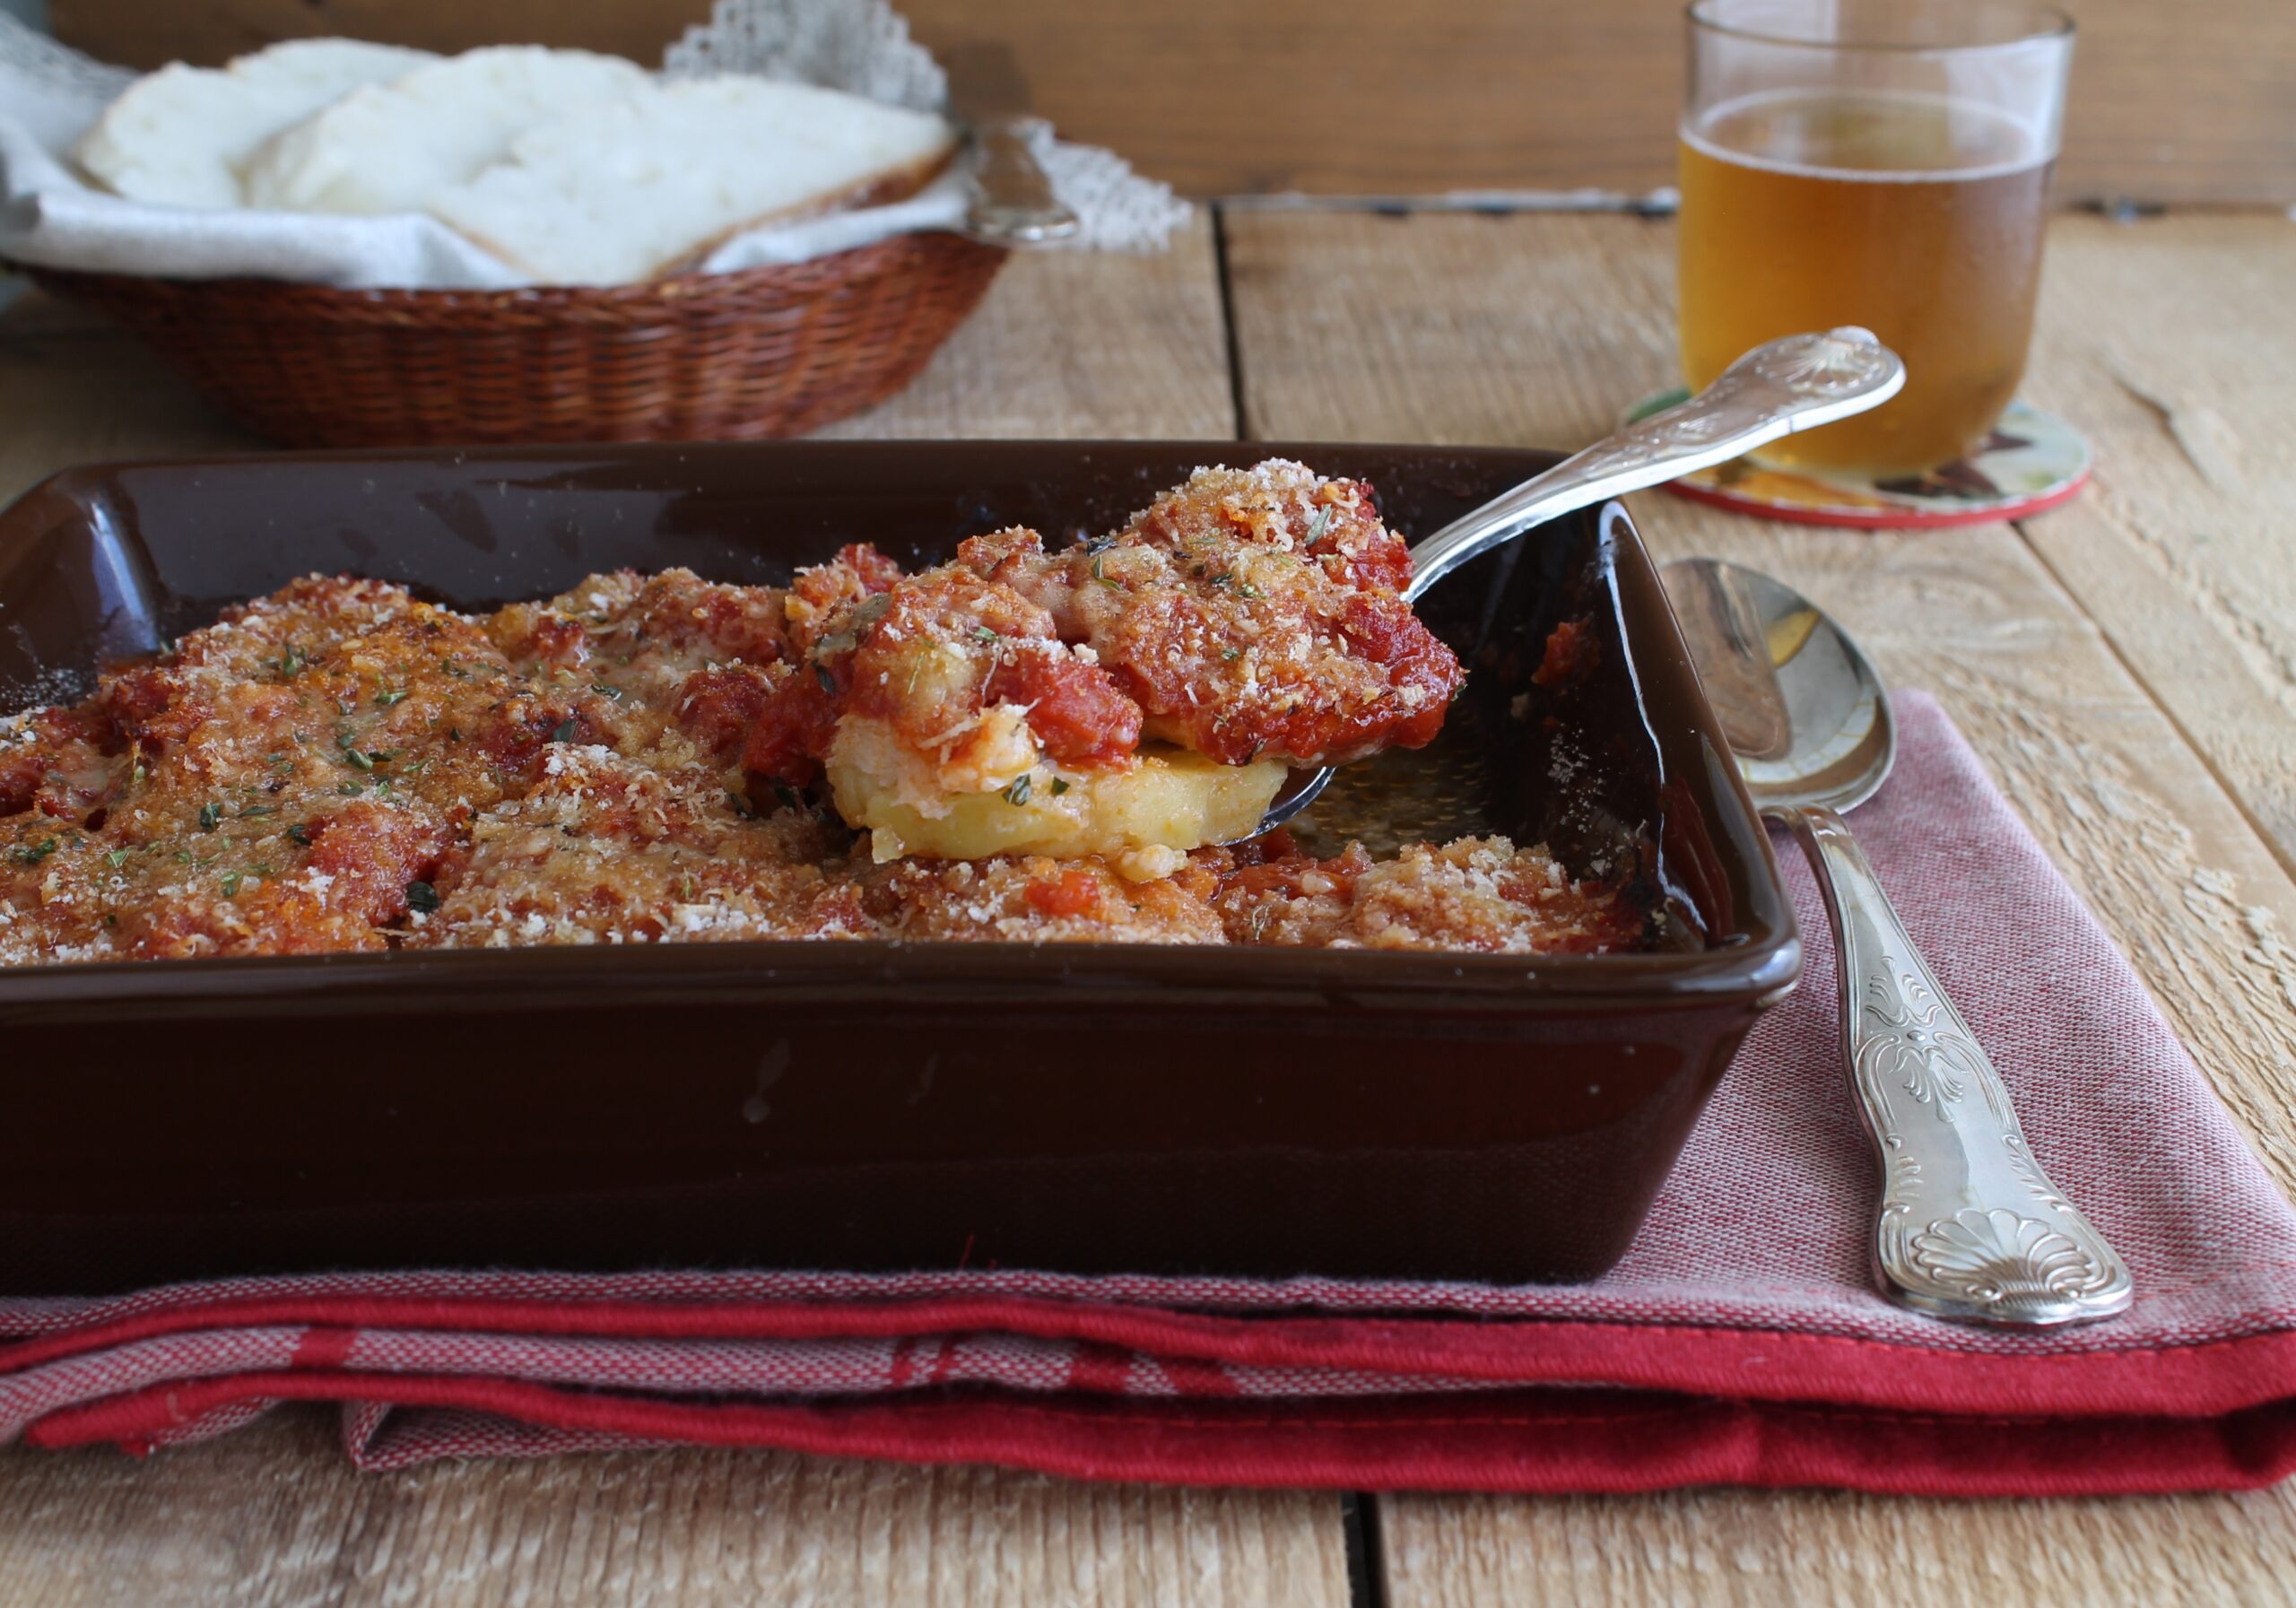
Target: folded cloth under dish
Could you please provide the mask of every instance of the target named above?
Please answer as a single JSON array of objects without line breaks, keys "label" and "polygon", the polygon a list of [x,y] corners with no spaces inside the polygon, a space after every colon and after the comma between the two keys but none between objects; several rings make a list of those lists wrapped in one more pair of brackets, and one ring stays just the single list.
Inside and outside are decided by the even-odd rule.
[{"label": "folded cloth under dish", "polygon": [[344,1403],[349,1455],[377,1469],[452,1456],[532,1455],[646,1443],[744,1444],[914,1460],[990,1462],[1087,1477],[1347,1488],[1614,1491],[1723,1482],[1962,1495],[2120,1492],[2258,1485],[2296,1470],[2296,1218],[2133,973],[1933,701],[1918,692],[1897,700],[1903,746],[1895,777],[1856,820],[1860,837],[1924,950],[2001,1067],[2040,1160],[2130,1261],[2138,1297],[2118,1322],[2047,1333],[2002,1333],[1912,1317],[1875,1295],[1866,1268],[1875,1169],[1840,1071],[1832,950],[1798,856],[1788,867],[1809,945],[1807,982],[1749,1037],[1627,1258],[1605,1279],[1580,1287],[1058,1275],[965,1267],[913,1273],[396,1272],[239,1280],[100,1299],[0,1301],[0,1438],[53,1447],[110,1440],[140,1450],[219,1433],[293,1398]]},{"label": "folded cloth under dish", "polygon": [[[431,216],[414,213],[362,216],[241,208],[204,210],[135,202],[91,185],[70,163],[69,148],[134,75],[97,63],[0,15],[0,259],[40,267],[196,279],[244,276],[348,288],[509,289],[530,282],[519,271]],[[812,83],[901,105],[936,109],[945,97],[944,75],[883,0],[721,0],[709,22],[693,28],[665,55],[663,74],[672,78],[740,73]],[[1080,219],[1080,230],[1065,245],[1106,250],[1157,249],[1190,213],[1165,185],[1140,177],[1111,152],[1062,142],[1039,120],[1024,135],[1060,198]],[[717,245],[700,266],[713,273],[811,260],[903,234],[961,226],[970,205],[970,177],[959,167],[899,203],[834,212],[752,230]]]}]

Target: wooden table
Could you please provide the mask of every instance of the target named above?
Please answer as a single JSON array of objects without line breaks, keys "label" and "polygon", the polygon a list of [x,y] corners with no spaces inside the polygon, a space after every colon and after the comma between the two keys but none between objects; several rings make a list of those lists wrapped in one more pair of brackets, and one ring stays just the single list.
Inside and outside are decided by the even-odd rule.
[{"label": "wooden table", "polygon": [[[1644,1499],[1373,1498],[1095,1486],[992,1471],[911,1469],[718,1451],[637,1453],[355,1475],[316,1413],[135,1463],[110,1452],[0,1453],[0,1603],[746,1603],[1438,1604],[2257,1602],[2296,1598],[2296,1503],[2288,1488],[2243,1495],[2014,1505],[1709,1489]],[[1726,516],[1658,494],[1636,500],[1640,525],[1661,555],[1718,552],[1783,575],[1843,617],[1894,681],[1935,691],[2134,961],[2284,1187],[2296,1177],[2296,541],[2295,227],[2283,215],[2189,213],[2122,222],[2071,215],[2056,223],[2031,398],[2081,422],[2100,452],[2096,484],[2073,505],[2024,525],[1906,536],[1816,531]],[[839,434],[1341,439],[1572,446],[1603,432],[1622,404],[1672,379],[1671,224],[1631,216],[1234,210],[1198,223],[1168,256],[1022,259],[916,388]],[[36,297],[0,318],[0,497],[72,461],[248,445],[133,343]]]}]

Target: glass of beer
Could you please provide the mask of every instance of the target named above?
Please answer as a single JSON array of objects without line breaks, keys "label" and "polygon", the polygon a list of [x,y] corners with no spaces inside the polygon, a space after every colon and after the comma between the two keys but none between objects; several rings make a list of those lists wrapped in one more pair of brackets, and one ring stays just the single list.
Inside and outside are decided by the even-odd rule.
[{"label": "glass of beer", "polygon": [[1899,396],[1867,414],[1780,440],[1760,454],[1768,465],[1877,476],[1921,472],[1961,456],[1983,440],[2013,397],[2025,365],[2042,253],[2047,183],[2057,152],[2073,23],[2057,10],[2005,0],[1698,0],[1690,7],[1689,94],[1680,129],[1679,299],[1684,377],[1701,388],[1747,349],[1785,335],[1850,324],[1870,328],[1905,360],[1909,379]]}]

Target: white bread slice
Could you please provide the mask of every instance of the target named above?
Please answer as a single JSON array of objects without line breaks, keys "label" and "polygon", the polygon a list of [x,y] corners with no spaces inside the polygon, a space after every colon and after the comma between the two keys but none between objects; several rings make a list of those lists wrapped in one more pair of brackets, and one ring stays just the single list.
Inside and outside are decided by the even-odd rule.
[{"label": "white bread slice", "polygon": [[178,62],[137,80],[115,100],[81,139],[73,154],[88,173],[121,196],[157,204],[213,210],[243,204],[238,168],[262,142],[363,85],[393,80],[439,58],[430,52],[349,39],[286,41],[234,60],[223,69],[195,68]]},{"label": "white bread slice", "polygon": [[656,86],[595,113],[561,118],[519,137],[508,160],[433,196],[430,209],[437,217],[544,284],[613,284],[639,282],[694,262],[722,239],[761,223],[870,200],[891,200],[914,191],[943,166],[956,147],[956,130],[943,118],[824,88],[729,75]]},{"label": "white bread slice", "polygon": [[519,133],[561,116],[584,117],[649,86],[650,76],[628,60],[586,52],[526,46],[479,48],[418,69],[390,83],[359,89],[264,143],[243,169],[247,201],[256,206],[352,214],[421,212],[432,196],[502,157]]}]

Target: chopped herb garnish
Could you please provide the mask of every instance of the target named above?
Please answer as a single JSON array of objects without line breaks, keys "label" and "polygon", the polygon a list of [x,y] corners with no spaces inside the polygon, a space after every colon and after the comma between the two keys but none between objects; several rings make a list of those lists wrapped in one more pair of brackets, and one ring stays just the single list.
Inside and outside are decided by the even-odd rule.
[{"label": "chopped herb garnish", "polygon": [[619,700],[624,697],[623,689],[602,682],[593,682],[590,687],[592,691],[611,700]]},{"label": "chopped herb garnish", "polygon": [[11,851],[12,857],[19,863],[27,865],[38,864],[55,853],[58,846],[57,839],[50,837],[34,843],[16,845]]},{"label": "chopped herb garnish", "polygon": [[1070,789],[1070,784],[1064,778],[1055,776],[1050,784],[1050,792],[1055,796],[1062,795]]},{"label": "chopped herb garnish", "polygon": [[347,743],[341,750],[343,761],[357,771],[372,771],[374,762],[370,755]]},{"label": "chopped herb garnish", "polygon": [[124,847],[108,850],[103,856],[106,863],[114,869],[122,867],[132,851]]},{"label": "chopped herb garnish", "polygon": [[242,808],[239,813],[239,819],[267,817],[277,813],[275,806],[261,804],[251,804]]},{"label": "chopped herb garnish", "polygon": [[834,694],[836,691],[836,684],[833,675],[827,666],[816,663],[814,669],[818,682],[825,692]]},{"label": "chopped herb garnish", "polygon": [[216,830],[222,817],[221,805],[212,801],[201,806],[197,819],[202,831],[212,832]]},{"label": "chopped herb garnish", "polygon": [[1031,777],[1030,773],[1023,773],[1013,781],[1004,791],[1004,795],[1010,804],[1016,805],[1025,804],[1031,796]]},{"label": "chopped herb garnish", "polygon": [[552,735],[552,742],[558,743],[571,743],[580,735],[578,721],[570,717],[556,727]]},{"label": "chopped herb garnish", "polygon": [[145,765],[139,761],[134,765],[131,776],[131,785],[140,785],[146,779],[149,773]]},{"label": "chopped herb garnish", "polygon": [[309,661],[299,649],[291,644],[279,658],[272,663],[282,679],[292,679]]},{"label": "chopped herb garnish", "polygon": [[972,633],[977,639],[987,642],[996,642],[1001,640],[1000,633],[984,625],[975,625]]},{"label": "chopped herb garnish", "polygon": [[221,880],[222,891],[226,898],[235,898],[240,888],[242,881],[242,874],[236,872],[224,874]]},{"label": "chopped herb garnish", "polygon": [[355,796],[362,791],[362,785],[355,778],[346,780],[339,784],[336,789],[337,795],[346,796]]},{"label": "chopped herb garnish", "polygon": [[1103,560],[1101,555],[1096,552],[1093,557],[1091,566],[1091,576],[1095,582],[1113,589],[1122,589],[1119,583],[1108,579],[1103,571]]},{"label": "chopped herb garnish", "polygon": [[1321,538],[1328,526],[1333,511],[1329,504],[1318,507],[1309,524],[1306,535],[1306,543],[1311,545]]},{"label": "chopped herb garnish", "polygon": [[433,885],[427,882],[419,880],[408,882],[404,891],[409,909],[425,914],[436,911],[439,908],[440,899]]},{"label": "chopped herb garnish", "polygon": [[1232,647],[1222,648],[1221,656],[1223,661],[1232,661],[1241,656],[1241,649]]},{"label": "chopped herb garnish", "polygon": [[292,842],[300,847],[311,847],[313,841],[309,823],[296,822],[287,827],[284,835]]},{"label": "chopped herb garnish", "polygon": [[382,691],[376,695],[375,701],[379,707],[389,708],[407,698],[408,693],[405,690]]}]

